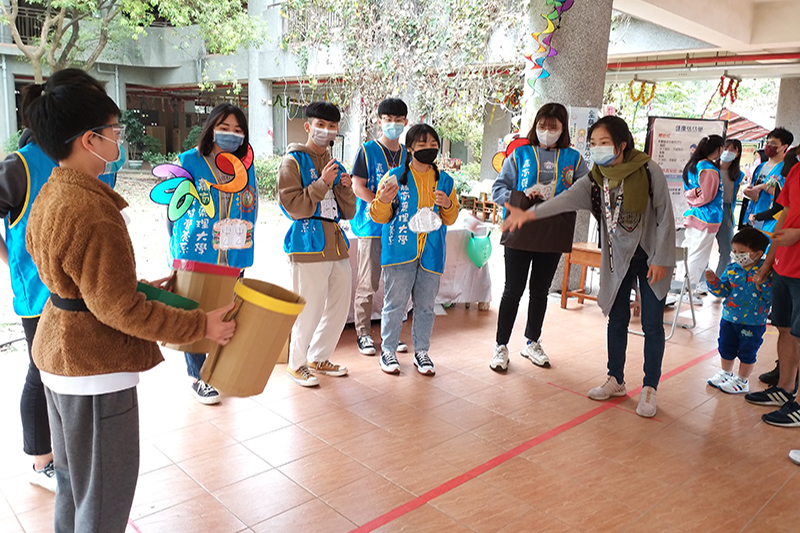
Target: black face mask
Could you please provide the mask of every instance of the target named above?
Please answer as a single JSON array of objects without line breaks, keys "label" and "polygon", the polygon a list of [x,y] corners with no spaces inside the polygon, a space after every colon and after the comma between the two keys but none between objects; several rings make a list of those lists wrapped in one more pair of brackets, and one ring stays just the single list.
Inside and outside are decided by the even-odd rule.
[{"label": "black face mask", "polygon": [[434,162],[438,154],[438,149],[434,148],[428,148],[414,151],[412,155],[414,159],[415,159],[421,163],[429,165]]}]

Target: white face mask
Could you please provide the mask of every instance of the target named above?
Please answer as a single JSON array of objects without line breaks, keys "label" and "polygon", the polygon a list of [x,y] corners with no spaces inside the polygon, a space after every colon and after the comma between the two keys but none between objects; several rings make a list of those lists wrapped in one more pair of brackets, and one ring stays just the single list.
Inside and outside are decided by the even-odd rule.
[{"label": "white face mask", "polygon": [[748,266],[757,260],[752,258],[750,252],[733,252],[732,255],[733,260],[738,264],[743,267]]},{"label": "white face mask", "polygon": [[539,142],[542,146],[550,146],[555,145],[562,133],[562,130],[553,131],[547,130],[543,130],[537,129],[536,131]]},{"label": "white face mask", "polygon": [[327,129],[314,127],[310,127],[312,140],[317,146],[321,147],[325,147],[329,146],[331,142],[335,139],[338,133],[336,130],[329,130]]}]

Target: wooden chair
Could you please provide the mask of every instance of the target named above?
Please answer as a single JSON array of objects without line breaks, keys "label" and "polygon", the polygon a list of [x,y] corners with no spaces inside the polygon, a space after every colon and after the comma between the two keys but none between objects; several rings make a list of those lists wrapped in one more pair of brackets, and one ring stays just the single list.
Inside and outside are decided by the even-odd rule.
[{"label": "wooden chair", "polygon": [[476,212],[480,213],[481,217],[481,220],[486,221],[486,215],[491,214],[492,225],[497,223],[497,217],[498,213],[497,204],[487,198],[487,193],[481,193],[480,198],[475,201],[475,209],[473,209],[473,215],[476,216]]}]

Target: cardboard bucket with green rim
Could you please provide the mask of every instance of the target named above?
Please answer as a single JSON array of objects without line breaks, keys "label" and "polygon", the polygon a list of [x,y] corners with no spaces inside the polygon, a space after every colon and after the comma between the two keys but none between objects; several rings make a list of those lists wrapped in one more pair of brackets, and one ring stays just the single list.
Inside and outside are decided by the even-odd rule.
[{"label": "cardboard bucket with green rim", "polygon": [[201,379],[228,395],[244,397],[260,394],[264,389],[280,354],[288,339],[293,325],[306,303],[301,296],[276,285],[253,279],[240,279],[234,287],[235,308],[227,317],[236,321],[236,331],[230,343],[210,353],[201,370]]},{"label": "cardboard bucket with green rim", "polygon": [[[174,275],[172,289],[175,294],[197,301],[200,309],[209,312],[229,304],[234,298],[234,288],[241,273],[240,269],[227,266],[180,259],[175,259],[173,263]],[[191,353],[208,353],[215,350],[218,345],[209,339],[204,339],[188,344],[164,344],[168,348]]]}]

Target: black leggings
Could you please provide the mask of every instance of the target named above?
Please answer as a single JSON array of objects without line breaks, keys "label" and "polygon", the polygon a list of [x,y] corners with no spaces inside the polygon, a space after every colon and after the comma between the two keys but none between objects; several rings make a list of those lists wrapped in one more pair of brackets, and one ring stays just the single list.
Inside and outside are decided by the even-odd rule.
[{"label": "black leggings", "polygon": [[499,309],[496,341],[497,345],[505,345],[509,342],[518,310],[520,300],[528,280],[528,275],[530,271],[529,292],[529,302],[525,337],[532,341],[538,341],[541,335],[542,327],[547,307],[547,296],[561,257],[562,253],[532,252],[505,247],[505,285]]},{"label": "black leggings", "polygon": [[52,451],[49,421],[45,394],[39,371],[32,360],[31,349],[39,318],[23,318],[22,322],[28,347],[29,359],[29,366],[21,397],[20,408],[23,431],[23,438],[24,452],[32,456],[47,455]]}]

